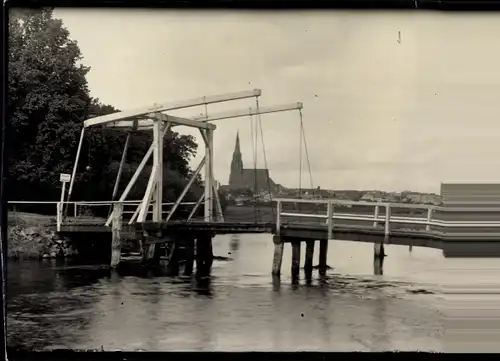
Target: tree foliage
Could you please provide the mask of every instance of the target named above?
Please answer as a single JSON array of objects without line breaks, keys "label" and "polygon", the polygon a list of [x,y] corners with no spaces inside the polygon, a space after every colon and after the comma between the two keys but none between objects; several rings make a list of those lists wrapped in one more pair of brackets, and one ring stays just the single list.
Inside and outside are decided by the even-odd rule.
[{"label": "tree foliage", "polygon": [[[59,173],[71,173],[84,119],[119,111],[110,105],[106,105],[91,97],[85,76],[91,69],[81,64],[82,55],[76,41],[71,39],[61,20],[53,18],[52,9],[34,10],[15,9],[9,15],[9,62],[7,148],[9,176],[8,183],[8,192],[10,200],[57,200],[60,194]],[[74,199],[87,200],[110,200],[127,133],[109,129],[90,129],[85,135],[75,182]],[[165,137],[165,201],[174,199],[179,193],[192,171],[189,166],[189,160],[196,153],[197,147],[193,137],[171,132]],[[133,133],[130,140],[126,167],[122,180],[122,190],[151,144],[151,133]],[[141,199],[144,192],[148,175],[146,171],[130,198]],[[196,198],[198,194],[189,194],[190,199]]]},{"label": "tree foliage", "polygon": [[70,168],[74,155],[72,151],[78,141],[77,137],[90,103],[90,97],[85,77],[89,69],[77,63],[82,58],[77,43],[68,38],[69,34],[60,20],[53,19],[51,10],[45,9],[40,11],[17,10],[11,14],[9,25],[9,92],[7,110],[9,117],[7,143],[10,185],[16,196],[21,196],[21,189],[26,196],[34,196],[38,194],[53,195],[53,190],[58,187],[59,173],[65,172]]}]

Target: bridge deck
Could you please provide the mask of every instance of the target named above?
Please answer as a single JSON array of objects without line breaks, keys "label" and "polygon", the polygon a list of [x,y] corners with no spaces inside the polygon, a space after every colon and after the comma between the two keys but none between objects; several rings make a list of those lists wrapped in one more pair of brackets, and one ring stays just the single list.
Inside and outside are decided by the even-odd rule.
[{"label": "bridge deck", "polygon": [[[132,225],[125,224],[121,230],[124,237],[135,237],[136,232],[143,230],[151,232],[163,231],[180,232],[210,232],[214,234],[232,234],[261,233],[276,234],[276,224],[269,222],[215,222],[209,223],[202,221],[171,221],[167,222],[148,222]],[[421,246],[440,248],[443,234],[435,231],[403,230],[391,230],[390,238],[386,239],[383,227],[374,228],[370,226],[337,224],[333,226],[334,239],[348,240],[364,242],[379,242],[384,241],[390,244]],[[327,225],[316,223],[282,223],[280,229],[280,234],[286,242],[290,238],[312,239],[326,239],[328,235]],[[61,227],[61,233],[65,234],[78,233],[111,233],[111,227],[104,226],[103,222],[95,220],[66,223]]]}]

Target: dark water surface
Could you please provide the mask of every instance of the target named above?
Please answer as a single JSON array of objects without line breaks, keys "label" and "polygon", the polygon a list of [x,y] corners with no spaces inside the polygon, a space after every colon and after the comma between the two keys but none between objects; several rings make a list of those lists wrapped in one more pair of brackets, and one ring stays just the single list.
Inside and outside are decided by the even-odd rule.
[{"label": "dark water surface", "polygon": [[[439,250],[415,248],[411,254],[406,246],[387,246],[383,276],[373,276],[373,244],[330,241],[328,263],[332,268],[326,278],[320,278],[315,270],[310,286],[302,277],[299,285],[292,285],[290,277],[291,249],[285,245],[281,282],[274,282],[270,274],[273,252],[271,235],[242,235],[238,236],[219,236],[214,241],[214,255],[230,257],[229,261],[214,261],[210,288],[202,290],[192,282],[130,270],[113,273],[102,266],[77,265],[52,261],[9,263],[8,278],[8,345],[39,349],[69,348],[74,349],[135,350],[165,351],[170,350],[231,351],[263,350],[282,351],[305,350],[326,351],[443,350],[444,321],[440,308],[440,285],[447,281],[444,267],[448,262]],[[314,265],[319,257],[317,245]]]}]

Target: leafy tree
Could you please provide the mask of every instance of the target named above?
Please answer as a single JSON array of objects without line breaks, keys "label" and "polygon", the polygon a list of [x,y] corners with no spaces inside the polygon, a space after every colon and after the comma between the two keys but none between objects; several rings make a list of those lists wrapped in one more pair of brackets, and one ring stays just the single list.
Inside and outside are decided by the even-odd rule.
[{"label": "leafy tree", "polygon": [[81,54],[76,42],[70,39],[68,31],[63,27],[61,21],[52,17],[52,10],[11,10],[9,22],[9,93],[7,106],[8,122],[7,148],[10,184],[9,193],[12,197],[38,199],[42,197],[55,197],[59,187],[59,173],[68,172],[71,168],[82,122],[86,116],[90,102],[90,97],[85,76],[90,69],[78,63],[81,58]]},{"label": "leafy tree", "polygon": [[[84,119],[119,111],[112,106],[103,104],[98,99],[91,99],[85,77],[90,69],[80,63],[82,57],[77,43],[71,39],[61,20],[53,18],[52,9],[34,10],[17,9],[10,12],[9,21],[9,89],[7,111],[9,119],[7,148],[9,171],[9,198],[19,200],[58,199],[60,190],[59,173],[71,173]],[[110,200],[126,136],[125,132],[103,128],[86,130],[72,199],[97,200]],[[170,131],[165,138],[164,201],[174,200],[181,191],[192,172],[188,162],[198,149],[194,138]],[[151,133],[137,132],[131,135],[126,165],[121,184],[123,189],[151,144]],[[142,199],[148,177],[147,168],[129,198]],[[195,191],[188,194],[187,199],[196,200],[201,190],[201,178],[197,176]]]}]

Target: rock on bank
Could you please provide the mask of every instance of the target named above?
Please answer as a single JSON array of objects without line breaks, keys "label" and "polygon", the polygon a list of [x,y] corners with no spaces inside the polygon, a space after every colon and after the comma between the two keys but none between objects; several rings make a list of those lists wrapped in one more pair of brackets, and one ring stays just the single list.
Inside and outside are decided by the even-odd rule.
[{"label": "rock on bank", "polygon": [[37,226],[16,225],[8,227],[8,257],[12,259],[33,259],[66,257],[78,254],[70,239],[60,237],[52,230],[45,226]]}]

